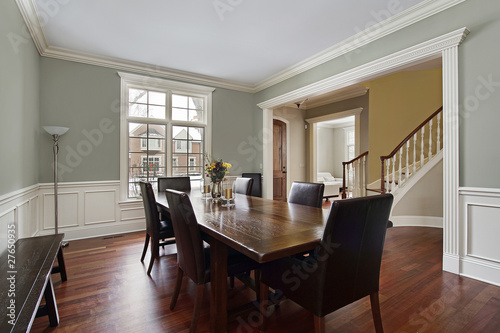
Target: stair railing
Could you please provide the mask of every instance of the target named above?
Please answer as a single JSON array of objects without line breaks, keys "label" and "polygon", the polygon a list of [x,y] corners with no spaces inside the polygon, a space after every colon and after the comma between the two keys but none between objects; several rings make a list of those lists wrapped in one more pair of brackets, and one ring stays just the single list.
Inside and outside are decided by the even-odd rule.
[{"label": "stair railing", "polygon": [[[442,134],[442,107],[440,107],[408,135],[389,155],[380,157],[381,161],[381,193],[393,192],[421,168],[437,153],[442,150],[441,138]],[[433,120],[436,119],[436,127],[433,129]],[[427,139],[425,138],[427,128]]]},{"label": "stair railing", "polygon": [[355,197],[366,196],[366,160],[368,153],[368,151],[362,154],[351,160],[346,162],[342,162],[343,166],[343,175],[342,198],[344,199],[349,196],[350,197]]}]

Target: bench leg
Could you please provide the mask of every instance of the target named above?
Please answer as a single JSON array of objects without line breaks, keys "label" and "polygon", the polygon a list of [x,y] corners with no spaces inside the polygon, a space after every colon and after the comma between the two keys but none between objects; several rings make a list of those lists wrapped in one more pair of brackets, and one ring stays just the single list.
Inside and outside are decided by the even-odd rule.
[{"label": "bench leg", "polygon": [[44,292],[47,313],[49,317],[50,326],[53,327],[58,325],[59,323],[59,318],[56,301],[52,280],[51,281],[50,275]]},{"label": "bench leg", "polygon": [[63,254],[62,249],[62,247],[60,247],[57,255],[58,265],[53,267],[51,273],[52,274],[60,273],[62,282],[67,281],[67,276],[66,271]]}]

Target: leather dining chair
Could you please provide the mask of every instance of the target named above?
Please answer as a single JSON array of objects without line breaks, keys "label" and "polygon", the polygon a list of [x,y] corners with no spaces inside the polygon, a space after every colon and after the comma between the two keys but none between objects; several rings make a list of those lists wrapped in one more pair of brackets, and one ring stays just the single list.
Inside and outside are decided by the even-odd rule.
[{"label": "leather dining chair", "polygon": [[179,177],[175,176],[176,177],[158,177],[158,190],[159,192],[163,192],[167,189],[172,189],[180,191],[187,191],[191,190],[191,181],[190,177],[184,176]]},{"label": "leather dining chair", "polygon": [[[269,286],[312,313],[314,317],[315,332],[324,332],[326,315],[366,296],[370,296],[372,315],[377,333],[383,331],[379,300],[379,276],[387,225],[393,200],[392,194],[381,195],[334,201],[331,208],[319,246],[315,249],[313,257],[304,258],[289,257],[262,265],[261,270],[260,299],[267,299]],[[268,302],[261,302],[261,315],[266,313]],[[266,315],[262,315],[263,323],[261,329],[265,329]]]},{"label": "leather dining chair", "polygon": [[[191,322],[190,332],[195,332],[201,308],[205,286],[203,285],[210,281],[210,263],[209,248],[204,247],[202,237],[197,220],[192,207],[190,199],[187,194],[179,191],[171,190],[167,190],[166,195],[171,214],[173,225],[177,240],[177,262],[178,264],[176,286],[171,300],[170,309],[174,309],[178,298],[182,283],[183,275],[186,274],[196,285],[194,305],[194,309]],[[228,276],[232,276],[256,269],[260,265],[239,252],[233,250],[228,252]]]},{"label": "leather dining chair", "polygon": [[147,272],[148,276],[150,274],[155,260],[159,258],[159,247],[162,246],[175,243],[173,228],[170,220],[160,221],[160,217],[151,183],[145,182],[140,182],[140,185],[144,208],[146,221],[146,235],[144,247],[141,258],[141,262],[143,262],[146,254],[149,242],[151,241],[151,257],[149,266]]},{"label": "leather dining chair", "polygon": [[233,192],[241,194],[250,195],[251,193],[254,180],[251,178],[245,178],[240,177],[236,178],[233,184]]},{"label": "leather dining chair", "polygon": [[260,173],[242,173],[242,177],[245,178],[251,178],[254,180],[253,183],[251,193],[250,195],[253,196],[258,197],[262,197],[262,174]]},{"label": "leather dining chair", "polygon": [[324,190],[324,184],[320,183],[298,182],[294,181],[291,187],[288,200],[288,203],[292,203],[310,206],[320,208],[322,207],[322,201]]}]

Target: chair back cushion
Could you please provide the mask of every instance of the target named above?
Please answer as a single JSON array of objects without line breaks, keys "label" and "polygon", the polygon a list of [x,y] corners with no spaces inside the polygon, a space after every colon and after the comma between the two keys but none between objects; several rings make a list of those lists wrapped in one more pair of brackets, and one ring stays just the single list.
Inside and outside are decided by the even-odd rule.
[{"label": "chair back cushion", "polygon": [[202,284],[206,282],[206,276],[205,271],[206,265],[204,256],[203,243],[199,227],[189,198],[187,194],[179,191],[167,189],[166,194],[175,235],[177,247],[177,261],[179,266],[184,272],[190,278],[197,284]]},{"label": "chair back cushion", "polygon": [[331,208],[320,244],[316,251],[316,256],[318,267],[318,283],[323,290],[317,295],[321,300],[323,312],[328,313],[379,290],[379,276],[386,231],[393,200],[392,193],[374,196],[334,201]]},{"label": "chair back cushion", "polygon": [[151,183],[142,181],[141,180],[140,185],[141,192],[145,213],[146,225],[147,233],[154,239],[158,239],[160,229],[160,225],[159,214],[154,193],[152,187]]},{"label": "chair back cushion", "polygon": [[171,189],[179,191],[187,191],[191,190],[191,182],[190,177],[158,177],[158,191],[164,192],[167,189]]},{"label": "chair back cushion", "polygon": [[250,195],[251,193],[254,180],[251,178],[243,178],[240,177],[236,178],[233,184],[233,192],[241,194]]},{"label": "chair back cushion", "polygon": [[322,200],[324,192],[324,184],[320,183],[297,182],[293,182],[290,191],[288,202],[298,204],[321,208],[322,206]]},{"label": "chair back cushion", "polygon": [[262,174],[260,173],[242,173],[242,177],[245,178],[251,178],[254,180],[253,183],[251,193],[250,195],[253,196],[258,197],[262,197]]}]

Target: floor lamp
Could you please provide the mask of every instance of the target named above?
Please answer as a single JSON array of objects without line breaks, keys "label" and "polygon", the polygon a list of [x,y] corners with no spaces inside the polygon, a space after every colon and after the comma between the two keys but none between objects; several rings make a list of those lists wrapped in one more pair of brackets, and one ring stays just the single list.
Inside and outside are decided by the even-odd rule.
[{"label": "floor lamp", "polygon": [[[58,167],[58,159],[57,161],[59,147],[58,144],[59,137],[67,132],[70,129],[66,127],[52,126],[43,126],[44,130],[52,136],[54,141],[53,147],[54,161],[54,195],[55,217],[55,234],[58,234],[58,177],[57,173]],[[62,246],[66,246],[68,243],[63,241]]]}]

